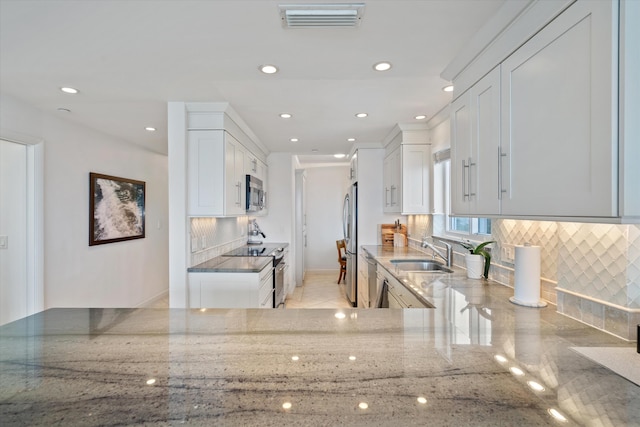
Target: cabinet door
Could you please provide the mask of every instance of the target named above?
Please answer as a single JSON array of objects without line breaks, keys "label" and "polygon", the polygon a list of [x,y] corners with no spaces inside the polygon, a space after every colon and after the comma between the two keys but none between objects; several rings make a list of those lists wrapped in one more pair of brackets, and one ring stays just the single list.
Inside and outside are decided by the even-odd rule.
[{"label": "cabinet door", "polygon": [[498,182],[500,153],[500,68],[499,65],[471,88],[472,114],[472,128],[471,149],[468,172],[469,176],[469,214],[477,217],[500,214],[500,200],[501,196]]},{"label": "cabinet door", "polygon": [[390,190],[392,177],[392,173],[391,169],[392,159],[390,155],[384,158],[383,165],[383,192],[384,190],[383,198],[383,212],[391,212],[392,210],[390,195]]},{"label": "cabinet door", "polygon": [[617,36],[617,2],[610,1],[581,2],[575,3],[504,61],[502,68],[502,143],[504,152],[502,186],[506,192],[502,201],[502,213],[508,215],[617,217],[617,65]]},{"label": "cabinet door", "polygon": [[455,215],[468,215],[470,211],[469,198],[469,162],[471,155],[471,147],[472,129],[471,119],[472,115],[471,110],[471,89],[452,102],[450,119],[451,123],[451,154],[450,177],[450,189],[451,195],[450,199],[451,213]]},{"label": "cabinet door", "polygon": [[358,180],[358,157],[357,159],[358,152],[356,151],[352,157],[350,161],[349,180],[350,178],[351,183],[356,183]]},{"label": "cabinet door", "polygon": [[226,157],[224,139],[224,131],[212,131],[189,131],[188,140],[188,216],[220,216],[224,214],[225,164]]},{"label": "cabinet door", "polygon": [[246,196],[244,189],[244,149],[234,137],[225,132],[225,215],[240,215],[246,213],[246,208],[244,202]]},{"label": "cabinet door", "polygon": [[400,213],[402,209],[402,199],[403,195],[402,186],[402,153],[401,146],[395,149],[391,155],[391,172],[390,195],[391,212],[396,212]]},{"label": "cabinet door", "polygon": [[431,212],[431,145],[402,145],[402,166],[401,170],[402,178],[402,193],[401,197],[403,214],[427,214]]}]

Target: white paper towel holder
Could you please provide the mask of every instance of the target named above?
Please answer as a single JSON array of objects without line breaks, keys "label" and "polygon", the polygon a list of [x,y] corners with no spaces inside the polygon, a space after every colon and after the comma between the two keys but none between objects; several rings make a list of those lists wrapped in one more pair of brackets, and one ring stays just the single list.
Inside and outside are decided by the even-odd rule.
[{"label": "white paper towel holder", "polygon": [[[540,289],[539,252],[539,248],[535,247],[538,249],[537,253],[533,252],[537,258],[537,266],[534,272],[536,277],[526,278],[527,283],[518,283],[517,276],[516,274],[516,283],[514,283],[514,288],[515,294],[520,293],[521,298],[525,292],[523,292],[523,287],[527,286],[529,291],[533,291],[534,295],[539,295]],[[518,299],[515,295],[509,298],[509,302],[522,306],[536,308],[542,308],[547,306],[547,303],[535,297],[529,298],[524,294],[524,298],[529,300]],[[524,248],[533,249],[528,242],[524,244]],[[518,253],[518,249],[516,249],[516,256]]]}]

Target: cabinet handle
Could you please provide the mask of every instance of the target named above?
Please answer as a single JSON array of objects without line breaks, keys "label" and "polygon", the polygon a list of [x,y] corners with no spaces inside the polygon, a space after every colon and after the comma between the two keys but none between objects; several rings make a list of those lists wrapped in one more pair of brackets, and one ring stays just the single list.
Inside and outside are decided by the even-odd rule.
[{"label": "cabinet handle", "polygon": [[239,182],[236,184],[237,190],[237,200],[236,204],[239,206],[241,206],[241,189],[242,185],[241,182]]},{"label": "cabinet handle", "polygon": [[393,184],[390,188],[391,192],[390,190],[391,206],[393,206],[397,203],[394,202],[394,190],[396,190],[396,188]]},{"label": "cabinet handle", "polygon": [[469,158],[468,175],[468,184],[469,194],[469,198],[476,196],[476,193],[472,192],[472,177],[471,168],[472,166],[476,166],[476,163],[473,163],[471,158]]},{"label": "cabinet handle", "polygon": [[389,206],[389,188],[387,187],[385,187],[385,206]]},{"label": "cabinet handle", "polygon": [[253,165],[254,165],[252,169],[253,171],[253,172],[257,173],[257,159],[253,159],[252,161]]},{"label": "cabinet handle", "polygon": [[503,157],[506,157],[508,155],[505,153],[503,153],[500,146],[498,146],[498,199],[502,201],[502,195],[503,193],[507,193],[507,190],[502,187],[503,175],[503,167],[502,165]]},{"label": "cabinet handle", "polygon": [[466,160],[462,158],[462,181],[463,201],[465,198],[469,198],[469,194],[466,187],[468,183],[467,181],[468,179],[466,176],[467,173],[466,169],[470,167],[466,164]]}]

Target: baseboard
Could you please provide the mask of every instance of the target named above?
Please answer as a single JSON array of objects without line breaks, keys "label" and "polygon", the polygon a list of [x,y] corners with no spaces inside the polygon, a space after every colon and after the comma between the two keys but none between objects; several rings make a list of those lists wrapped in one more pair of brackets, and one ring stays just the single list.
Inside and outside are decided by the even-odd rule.
[{"label": "baseboard", "polygon": [[158,301],[164,298],[167,298],[169,294],[169,289],[166,290],[157,295],[148,299],[141,303],[136,306],[136,308],[144,308],[152,306]]}]

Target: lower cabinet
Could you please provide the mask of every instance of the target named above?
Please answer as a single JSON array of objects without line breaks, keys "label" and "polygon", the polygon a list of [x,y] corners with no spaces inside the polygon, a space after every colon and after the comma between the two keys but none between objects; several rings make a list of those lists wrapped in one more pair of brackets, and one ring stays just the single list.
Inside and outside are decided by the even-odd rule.
[{"label": "lower cabinet", "polygon": [[372,303],[369,296],[368,271],[368,265],[365,254],[361,253],[359,256],[358,265],[357,292],[357,308],[370,308]]},{"label": "lower cabinet", "polygon": [[407,288],[383,268],[377,269],[383,273],[379,273],[378,281],[382,280],[386,280],[388,290],[387,295],[389,303],[389,308],[431,308],[431,305],[421,301]]},{"label": "lower cabinet", "polygon": [[189,308],[273,308],[273,267],[268,263],[260,272],[250,273],[195,272],[188,274],[189,288]]}]

